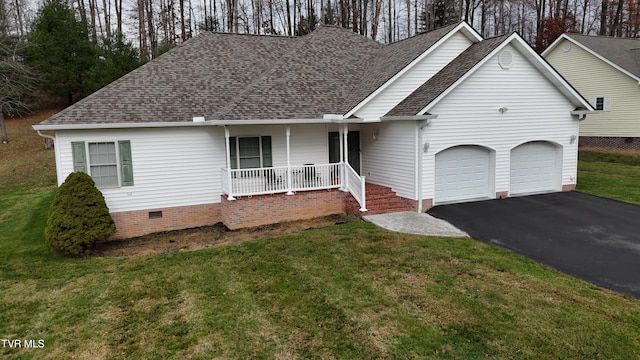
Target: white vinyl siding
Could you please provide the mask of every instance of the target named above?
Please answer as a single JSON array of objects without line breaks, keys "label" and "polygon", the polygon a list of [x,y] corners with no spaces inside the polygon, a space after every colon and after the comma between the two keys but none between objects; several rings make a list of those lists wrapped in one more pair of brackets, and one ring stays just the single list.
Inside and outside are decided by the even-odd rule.
[{"label": "white vinyl siding", "polygon": [[115,142],[119,139],[129,139],[131,144],[131,155],[136,182],[131,186],[101,189],[111,212],[117,212],[214,203],[220,202],[221,186],[220,169],[226,166],[223,128],[219,127],[194,128],[107,130],[57,131],[57,148],[59,152],[58,168],[60,176],[58,180],[60,185],[69,173],[73,172],[72,142],[100,143]]},{"label": "white vinyl siding", "polygon": [[[328,163],[328,149],[327,124],[310,124],[308,125],[290,125],[290,156],[292,165],[315,164],[323,164]],[[287,166],[286,139],[286,126],[282,125],[260,125],[258,126],[229,126],[230,135],[233,137],[246,137],[267,136],[271,136],[272,167]]]},{"label": "white vinyl siding", "polygon": [[[478,145],[490,149],[495,153],[492,168],[495,174],[494,183],[490,185],[489,197],[494,197],[496,192],[508,192],[510,188],[510,160],[511,150],[521,144],[533,141],[547,141],[555,144],[562,155],[561,184],[576,184],[577,164],[577,141],[571,142],[571,136],[578,133],[579,120],[569,113],[576,107],[563,95],[514,48],[510,44],[506,48],[513,53],[513,61],[508,71],[502,70],[498,63],[498,56],[494,56],[437,104],[430,109],[430,113],[438,115],[423,131],[423,140],[431,145],[423,157],[423,199],[433,199],[435,191],[434,184],[435,154],[444,149],[458,145]],[[500,113],[499,108],[506,108],[506,112]]]},{"label": "white vinyl siding", "polygon": [[[362,161],[361,175],[365,176],[367,182],[373,183],[390,187],[400,196],[411,199],[418,199],[415,191],[416,175],[416,146],[417,126],[415,121],[395,121],[362,125],[361,130]],[[373,131],[376,131],[376,140],[373,139]]]},{"label": "white vinyl siding", "polygon": [[373,98],[359,110],[355,112],[355,116],[368,120],[378,119],[389,111],[445,66],[452,60],[469,47],[472,43],[466,36],[459,32],[454,34],[445,42],[406,72]]},{"label": "white vinyl siding", "polygon": [[640,86],[636,80],[618,70],[576,45],[572,45],[570,51],[564,52],[561,47],[569,41],[564,40],[545,56],[546,60],[593,105],[596,97],[605,97],[604,111],[590,114],[580,124],[580,136],[636,137],[640,137],[640,123],[638,115],[640,111]]}]

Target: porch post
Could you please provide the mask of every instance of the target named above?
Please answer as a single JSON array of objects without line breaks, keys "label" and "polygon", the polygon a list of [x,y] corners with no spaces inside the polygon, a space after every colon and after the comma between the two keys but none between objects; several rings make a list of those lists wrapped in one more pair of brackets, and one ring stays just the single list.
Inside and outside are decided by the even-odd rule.
[{"label": "porch post", "polygon": [[231,169],[230,148],[230,138],[229,129],[227,125],[224,126],[225,131],[226,151],[227,174],[228,188],[229,189],[228,194],[228,200],[235,200],[235,199],[232,194],[233,194],[232,175]]},{"label": "porch post", "polygon": [[345,188],[344,181],[346,174],[346,172],[344,166],[344,149],[343,144],[344,146],[343,137],[343,124],[339,124],[339,135],[338,139],[339,147],[339,162],[340,166],[339,171],[339,179],[341,188],[339,189],[344,190]]},{"label": "porch post", "polygon": [[344,140],[343,138],[344,143],[343,148],[344,146],[344,152],[343,150],[345,168],[344,175],[344,180],[343,182],[345,191],[348,191],[348,185],[349,187],[347,171],[346,167],[349,163],[348,132],[348,124],[343,124],[343,134]]},{"label": "porch post", "polygon": [[288,124],[286,127],[286,140],[287,162],[287,189],[288,187],[287,195],[292,195],[294,194],[292,190],[292,172],[290,158],[290,127]]}]

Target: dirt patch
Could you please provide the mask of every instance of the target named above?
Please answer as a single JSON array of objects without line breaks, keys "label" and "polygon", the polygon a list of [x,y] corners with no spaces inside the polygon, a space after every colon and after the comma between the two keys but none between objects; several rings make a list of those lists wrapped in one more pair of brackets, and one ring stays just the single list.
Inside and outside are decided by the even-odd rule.
[{"label": "dirt patch", "polygon": [[168,254],[210,248],[238,243],[259,238],[297,233],[305,230],[330,226],[356,220],[357,218],[345,215],[330,215],[311,219],[279,223],[275,224],[236,230],[230,230],[220,223],[212,226],[151,234],[130,239],[109,241],[97,244],[92,252],[92,256],[140,256],[160,254]]}]

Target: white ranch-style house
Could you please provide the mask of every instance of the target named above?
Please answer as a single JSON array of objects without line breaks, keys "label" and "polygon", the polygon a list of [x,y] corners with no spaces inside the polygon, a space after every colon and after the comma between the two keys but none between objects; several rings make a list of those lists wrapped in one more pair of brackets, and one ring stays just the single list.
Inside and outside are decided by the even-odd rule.
[{"label": "white ranch-style house", "polygon": [[574,189],[577,179],[577,139],[580,121],[594,109],[516,33],[485,39],[463,22],[385,46],[343,28],[324,26],[304,37],[288,37],[203,33],[34,127],[41,135],[54,137],[59,184],[73,171],[85,171],[92,176],[103,193],[118,229],[114,237],[130,237],[152,232],[224,223],[232,229],[338,213],[376,213],[408,210],[421,212],[440,204]]}]

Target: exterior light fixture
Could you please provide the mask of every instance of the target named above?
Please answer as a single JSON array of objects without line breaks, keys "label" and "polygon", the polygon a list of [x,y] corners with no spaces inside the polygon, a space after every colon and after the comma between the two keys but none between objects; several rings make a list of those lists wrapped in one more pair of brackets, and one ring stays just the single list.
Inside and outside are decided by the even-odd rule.
[{"label": "exterior light fixture", "polygon": [[377,140],[378,134],[377,128],[376,130],[375,128],[372,132],[372,136],[373,140]]},{"label": "exterior light fixture", "polygon": [[498,110],[501,114],[505,113],[508,109],[508,107],[504,106],[502,108],[501,106]]},{"label": "exterior light fixture", "polygon": [[573,144],[576,142],[577,138],[578,137],[574,134],[570,136],[570,143]]}]

